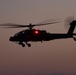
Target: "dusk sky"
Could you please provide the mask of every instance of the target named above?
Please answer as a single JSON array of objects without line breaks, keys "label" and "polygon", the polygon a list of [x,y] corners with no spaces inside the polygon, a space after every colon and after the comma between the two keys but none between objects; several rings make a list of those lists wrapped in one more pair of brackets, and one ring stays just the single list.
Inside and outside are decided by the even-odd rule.
[{"label": "dusk sky", "polygon": [[[32,46],[30,48],[26,46],[26,47],[23,48],[23,47],[13,42],[10,42],[9,39],[12,36],[16,33],[22,30],[26,29],[27,28],[9,29],[5,29],[1,27],[0,28],[0,75],[76,75],[76,42],[72,39],[74,38],[67,39],[53,40],[41,43],[42,42],[30,42]],[[64,20],[60,23],[59,23],[47,26],[35,27],[36,29],[45,30],[48,32],[53,33],[67,33],[68,29],[67,31],[65,27],[64,29],[64,21],[67,17],[75,15],[74,16],[76,19],[76,0],[0,0],[0,24],[7,23],[26,24],[24,25],[31,23],[33,24],[40,23],[48,19],[51,20],[55,19],[59,19]]]}]

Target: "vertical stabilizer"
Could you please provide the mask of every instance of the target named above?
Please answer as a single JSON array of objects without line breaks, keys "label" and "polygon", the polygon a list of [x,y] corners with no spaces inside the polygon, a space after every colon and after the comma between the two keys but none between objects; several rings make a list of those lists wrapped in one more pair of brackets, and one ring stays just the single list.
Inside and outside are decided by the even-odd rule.
[{"label": "vertical stabilizer", "polygon": [[67,34],[73,34],[74,28],[75,30],[76,20],[73,20],[70,24],[70,28]]}]

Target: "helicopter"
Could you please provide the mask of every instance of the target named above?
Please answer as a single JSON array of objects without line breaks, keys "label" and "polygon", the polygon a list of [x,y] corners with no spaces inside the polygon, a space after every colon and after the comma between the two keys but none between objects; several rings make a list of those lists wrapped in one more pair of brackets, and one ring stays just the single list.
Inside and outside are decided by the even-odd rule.
[{"label": "helicopter", "polygon": [[76,42],[76,38],[72,36],[76,35],[76,34],[72,32],[74,31],[76,24],[76,20],[74,20],[69,23],[70,27],[67,33],[61,33],[63,34],[59,33],[49,33],[45,30],[33,29],[33,27],[38,26],[42,26],[46,25],[53,24],[61,22],[62,21],[56,21],[48,23],[40,24],[31,24],[31,23],[28,25],[26,25],[14,24],[10,23],[0,24],[0,26],[6,26],[6,28],[22,28],[26,27],[29,29],[23,30],[17,33],[13,36],[10,37],[9,41],[14,42],[15,42],[23,47],[25,47],[25,43],[28,47],[31,47],[31,44],[27,42],[33,41],[31,42],[36,42],[40,41],[38,42],[48,41],[56,39],[60,39],[73,38]]}]

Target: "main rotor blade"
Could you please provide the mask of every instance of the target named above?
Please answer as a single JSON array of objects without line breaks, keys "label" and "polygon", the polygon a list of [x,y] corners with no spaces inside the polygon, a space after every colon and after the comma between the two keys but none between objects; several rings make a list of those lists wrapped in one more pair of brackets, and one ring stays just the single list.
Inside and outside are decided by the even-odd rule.
[{"label": "main rotor blade", "polygon": [[59,21],[61,21],[61,19],[48,19],[44,20],[36,24],[42,24],[54,22]]},{"label": "main rotor blade", "polygon": [[59,22],[54,22],[42,24],[36,24],[33,26],[41,26],[46,25],[53,24],[61,22],[62,21],[57,21]]},{"label": "main rotor blade", "polygon": [[29,25],[23,25],[10,23],[6,23],[4,24],[0,24],[0,26],[2,26],[6,28],[12,28],[23,27],[29,27]]},{"label": "main rotor blade", "polygon": [[8,23],[3,23],[5,24],[0,24],[0,26],[20,26],[20,24]]},{"label": "main rotor blade", "polygon": [[41,26],[46,25],[53,24],[61,22],[62,21],[59,21],[55,22],[51,22],[40,24],[32,24],[26,25],[16,24],[10,23],[0,24],[0,26],[3,26],[5,28],[19,28],[28,27]]}]

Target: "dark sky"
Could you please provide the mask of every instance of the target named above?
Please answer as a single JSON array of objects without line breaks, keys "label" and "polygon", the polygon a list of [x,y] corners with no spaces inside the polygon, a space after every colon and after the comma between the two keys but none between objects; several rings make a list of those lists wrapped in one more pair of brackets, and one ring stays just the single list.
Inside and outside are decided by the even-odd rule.
[{"label": "dark sky", "polygon": [[[18,29],[4,29],[0,28],[0,75],[49,75],[56,74],[65,75],[70,74],[75,75],[76,73],[76,43],[72,38],[70,39],[65,39],[57,40],[46,42],[40,43],[42,42],[31,42],[32,46],[33,47],[29,48],[27,46],[24,48],[17,44],[13,43],[9,41],[10,36],[12,36],[16,33],[20,31],[25,29],[26,28]],[[65,19],[70,16],[73,16],[73,12],[75,17],[76,17],[76,9],[75,11],[76,4],[76,0],[0,0],[0,23],[13,23],[24,24],[35,23],[39,23],[45,20],[50,19],[50,20],[55,19]],[[54,25],[39,27],[35,27],[38,29],[44,29],[51,33],[67,33],[68,29],[67,32],[64,27],[64,21],[62,22]]]}]

